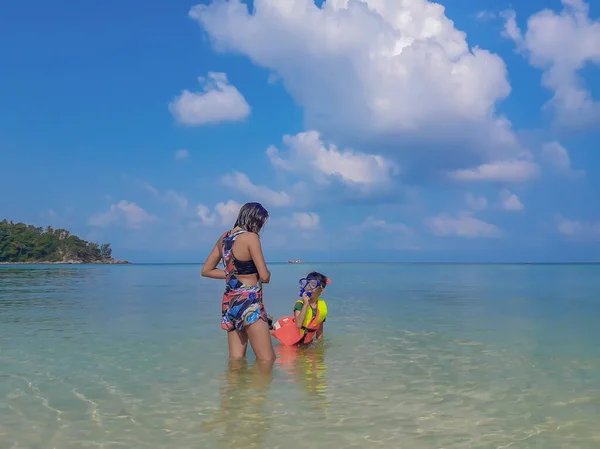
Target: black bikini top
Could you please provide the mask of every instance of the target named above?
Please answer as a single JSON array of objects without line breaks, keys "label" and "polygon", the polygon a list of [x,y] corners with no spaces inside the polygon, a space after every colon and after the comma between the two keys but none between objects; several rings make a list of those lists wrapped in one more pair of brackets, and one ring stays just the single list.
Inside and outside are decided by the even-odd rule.
[{"label": "black bikini top", "polygon": [[233,255],[234,266],[235,264],[237,275],[244,275],[259,274],[255,264],[253,260],[251,259],[247,261],[243,261],[237,260]]}]

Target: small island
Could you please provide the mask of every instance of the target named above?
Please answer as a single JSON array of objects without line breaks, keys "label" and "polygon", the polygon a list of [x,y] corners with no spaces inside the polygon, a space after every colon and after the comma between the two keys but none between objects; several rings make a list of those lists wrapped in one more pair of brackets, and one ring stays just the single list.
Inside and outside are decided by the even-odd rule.
[{"label": "small island", "polygon": [[66,229],[54,229],[50,226],[44,228],[22,223],[14,223],[5,219],[0,224],[0,264],[129,264],[130,262],[113,258],[110,244],[101,244],[86,241],[72,234]]}]

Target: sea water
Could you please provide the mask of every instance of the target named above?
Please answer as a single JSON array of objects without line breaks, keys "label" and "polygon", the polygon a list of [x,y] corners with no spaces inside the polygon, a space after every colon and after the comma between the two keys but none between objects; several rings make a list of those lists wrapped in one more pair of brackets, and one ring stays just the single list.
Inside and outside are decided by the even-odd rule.
[{"label": "sea water", "polygon": [[0,266],[0,449],[162,448],[193,449],[228,448],[471,448],[600,448],[600,265],[552,265],[271,264],[272,283],[265,286],[265,306],[274,317],[290,314],[297,295],[297,280],[310,270],[317,269],[333,279],[324,296],[330,308],[323,341],[308,349],[290,351],[276,345],[278,359],[271,375],[259,371],[249,348],[247,365],[228,367],[226,336],[220,329],[220,298],[224,282],[201,278],[198,265],[65,266]]}]

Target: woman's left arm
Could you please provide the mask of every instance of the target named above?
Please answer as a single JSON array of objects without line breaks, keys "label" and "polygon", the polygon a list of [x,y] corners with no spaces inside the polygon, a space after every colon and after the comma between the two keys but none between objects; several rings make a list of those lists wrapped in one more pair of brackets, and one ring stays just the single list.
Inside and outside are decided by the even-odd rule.
[{"label": "woman's left arm", "polygon": [[217,268],[218,265],[221,259],[220,246],[220,239],[219,239],[208,256],[202,268],[201,272],[201,276],[210,278],[215,279],[226,279],[225,271]]}]

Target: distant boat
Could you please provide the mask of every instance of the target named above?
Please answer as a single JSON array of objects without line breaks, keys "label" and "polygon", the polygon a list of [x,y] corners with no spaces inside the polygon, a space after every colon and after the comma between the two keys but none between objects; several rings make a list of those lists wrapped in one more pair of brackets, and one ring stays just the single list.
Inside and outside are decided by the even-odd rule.
[{"label": "distant boat", "polygon": [[293,264],[297,264],[302,263],[302,260],[300,259],[291,259],[286,262]]}]

